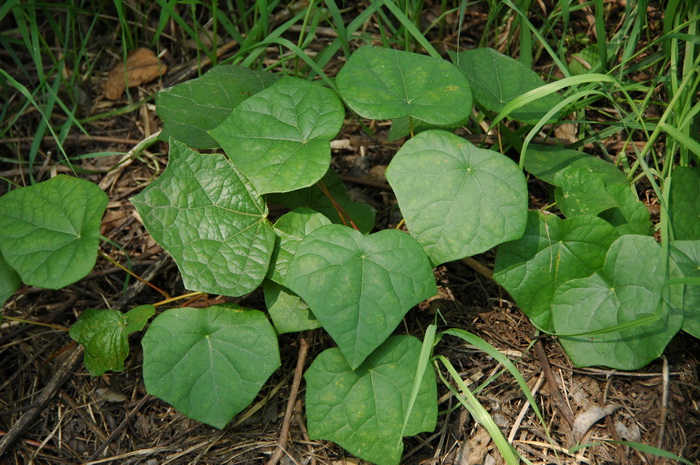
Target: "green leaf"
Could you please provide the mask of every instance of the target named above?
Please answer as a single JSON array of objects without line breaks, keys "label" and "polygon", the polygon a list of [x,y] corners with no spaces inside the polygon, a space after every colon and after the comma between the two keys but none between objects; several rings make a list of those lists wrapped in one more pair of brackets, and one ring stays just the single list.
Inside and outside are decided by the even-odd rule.
[{"label": "green leaf", "polygon": [[0,198],[0,251],[9,265],[20,275],[22,281],[29,285],[52,289],[59,289],[80,280],[92,270],[96,261],[100,237],[100,222],[108,202],[108,197],[99,187],[88,181],[64,175],[59,175],[48,181],[11,191]]},{"label": "green leaf", "polygon": [[[485,108],[495,113],[500,113],[509,102],[527,92],[538,88],[546,84],[536,73],[515,59],[502,54],[491,48],[477,48],[459,53],[448,52],[452,60],[466,77],[471,87],[475,100]],[[561,102],[561,97],[557,94],[549,94],[523,107],[517,109],[508,115],[513,119],[530,124],[535,124],[553,107]],[[553,122],[558,120],[558,115],[548,121]]]},{"label": "green leaf", "polygon": [[252,402],[267,379],[280,365],[277,337],[272,327],[262,312],[247,309],[231,304],[223,306],[213,306],[205,309],[179,308],[168,310],[157,317],[147,330],[142,341],[144,357],[143,376],[147,392],[169,403],[182,413],[193,419],[221,429],[237,414]]},{"label": "green leaf", "polygon": [[[364,234],[374,229],[376,211],[369,205],[365,203],[352,201],[342,180],[334,170],[330,169],[320,182],[330,194],[334,201]],[[267,196],[268,201],[293,209],[300,207],[308,207],[319,212],[336,224],[345,224],[338,213],[333,203],[324,193],[318,183],[314,186],[283,194],[271,194]]]},{"label": "green leaf", "polygon": [[[652,236],[623,235],[614,242],[607,253],[603,269],[585,278],[575,279],[562,284],[555,291],[551,307],[554,328],[562,345],[574,364],[578,366],[603,365],[622,370],[634,370],[639,369],[660,356],[668,343],[681,327],[683,318],[682,309],[682,293],[669,291],[664,285],[665,279],[663,271],[666,258]],[[678,275],[677,271],[672,270],[671,278]]]},{"label": "green leaf", "polygon": [[347,105],[362,117],[374,119],[393,119],[411,116],[426,122],[436,124],[451,124],[464,120],[470,115],[472,104],[472,97],[468,82],[454,66],[447,61],[431,57],[393,49],[364,46],[353,53],[336,78],[338,88]]},{"label": "green leaf", "polygon": [[550,306],[555,291],[558,286],[571,280],[585,277],[602,268],[608,248],[619,235],[614,227],[596,216],[584,215],[565,220],[560,219],[554,215],[531,211],[523,238],[499,246],[497,254],[493,278],[511,294],[520,308],[536,326],[548,332],[554,331]]},{"label": "green leaf", "polygon": [[574,76],[576,75],[587,74],[590,70],[592,68],[600,65],[600,54],[598,50],[598,44],[593,44],[584,48],[579,52],[572,55],[569,61],[569,71]]},{"label": "green leaf", "polygon": [[387,179],[394,190],[400,207],[411,235],[419,241],[435,265],[480,253],[501,243],[521,237],[527,220],[527,205],[528,199],[526,181],[522,173],[513,161],[497,152],[478,148],[466,140],[445,131],[431,130],[419,134],[405,144],[394,157],[386,172]]},{"label": "green leaf", "polygon": [[263,285],[265,303],[276,330],[280,334],[316,329],[321,327],[320,323],[313,314],[306,303],[300,298],[289,290],[273,281],[269,280],[264,280]]},{"label": "green leaf", "polygon": [[310,186],[323,177],[330,165],[330,141],[339,133],[346,112],[336,93],[316,83],[293,77],[283,77],[271,87],[251,97],[235,108],[231,115],[210,133],[220,144],[234,164],[247,176],[260,194],[275,192],[286,192]]},{"label": "green leaf", "polygon": [[284,276],[300,242],[311,232],[319,227],[332,223],[324,215],[306,207],[302,207],[287,213],[278,219],[274,226],[277,237],[271,261],[273,264],[268,273],[268,277],[274,281],[280,284],[284,282]]},{"label": "green leaf", "polygon": [[[335,348],[326,350],[317,357],[305,374],[307,386],[306,404],[309,435],[312,439],[321,439],[333,441],[360,458],[378,465],[394,465],[399,463],[403,449],[401,434],[417,369],[421,348],[420,342],[412,336],[392,336],[381,346],[355,371],[348,365],[340,350]],[[434,430],[437,417],[437,392],[434,370],[428,369],[425,373],[404,434],[408,436]]]},{"label": "green leaf", "polygon": [[230,163],[219,154],[200,154],[175,141],[171,141],[170,162],[162,175],[141,193],[131,199],[141,216],[146,227],[155,240],[172,255],[178,265],[186,287],[191,290],[234,296],[246,294],[259,286],[267,272],[275,238],[274,232],[267,219],[268,209],[244,176]]},{"label": "green leaf", "polygon": [[669,206],[671,223],[673,233],[673,237],[677,240],[695,240],[700,239],[700,168],[676,167],[672,173]]},{"label": "green leaf", "polygon": [[146,323],[155,312],[155,308],[149,304],[132,309],[127,314],[114,310],[85,309],[81,314],[77,322],[72,325],[70,331],[71,338],[85,347],[84,358],[84,364],[92,376],[98,376],[107,371],[120,372],[124,370],[124,361],[129,353],[128,337],[131,333],[142,330]]},{"label": "green leaf", "polygon": [[[0,253],[0,308],[9,297],[12,296],[19,287],[21,283],[21,279],[17,273],[5,260]],[[1,320],[1,313],[0,318]]]},{"label": "green leaf", "polygon": [[386,340],[410,308],[421,301],[436,294],[437,290],[428,259],[418,243],[409,235],[397,230],[386,230],[367,236],[353,229],[338,225],[328,225],[315,230],[302,241],[288,270],[284,285],[301,297],[309,306],[318,320],[335,341],[353,369],[358,367],[367,356]]},{"label": "green leaf", "polygon": [[625,176],[619,169],[612,164],[596,157],[572,150],[559,147],[530,146],[526,152],[525,165],[526,170],[544,181],[557,186],[555,197],[557,204],[566,217],[572,217],[578,215],[598,215],[615,226],[620,234],[633,234],[650,235],[651,223],[648,211],[635,194]]},{"label": "green leaf", "polygon": [[208,148],[219,147],[208,131],[216,127],[229,116],[232,110],[247,98],[273,84],[280,77],[275,74],[252,70],[236,65],[221,65],[215,67],[200,77],[174,86],[159,92],[156,99],[156,110],[163,123],[163,130],[159,138],[167,141],[171,137],[194,148]]},{"label": "green leaf", "polygon": [[[695,337],[700,339],[700,240],[692,241],[671,241],[669,250],[671,257],[679,268],[682,275],[686,278],[693,278],[698,280],[694,283],[685,284],[684,293],[684,301],[683,305],[685,318],[681,329]],[[672,286],[671,293],[676,290]]]},{"label": "green leaf", "polygon": [[652,225],[649,212],[647,208],[630,186],[626,185],[614,185],[606,187],[606,192],[617,202],[617,206],[611,209],[601,212],[598,216],[604,219],[614,226],[618,231],[620,235],[630,234],[637,235],[652,235]]},{"label": "green leaf", "polygon": [[557,179],[566,181],[566,177],[561,174],[583,172],[590,173],[600,177],[606,186],[617,184],[624,185],[629,185],[623,172],[612,164],[601,159],[578,151],[556,146],[542,146],[531,144],[527,148],[524,166],[528,172],[548,183],[559,186]]}]

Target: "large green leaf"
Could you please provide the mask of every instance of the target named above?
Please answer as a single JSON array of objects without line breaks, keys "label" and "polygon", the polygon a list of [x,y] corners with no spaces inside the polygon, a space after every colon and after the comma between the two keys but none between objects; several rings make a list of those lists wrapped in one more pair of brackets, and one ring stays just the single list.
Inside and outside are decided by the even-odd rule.
[{"label": "large green leaf", "polygon": [[236,65],[218,65],[200,77],[174,86],[159,92],[156,99],[156,110],[163,122],[163,130],[160,136],[165,141],[171,137],[195,148],[207,148],[218,147],[217,143],[208,132],[217,126],[245,99],[271,85],[280,77],[276,74],[252,70]]},{"label": "large green leaf", "polygon": [[322,326],[310,310],[307,304],[296,295],[286,288],[271,280],[266,279],[263,283],[263,288],[266,307],[276,329],[279,334],[315,329]]},{"label": "large green leaf", "polygon": [[144,357],[143,376],[147,392],[169,403],[181,412],[191,418],[221,429],[238,413],[251,403],[267,379],[280,365],[277,337],[272,327],[262,312],[242,308],[232,304],[224,306],[215,306],[204,309],[186,308],[171,309],[158,316],[149,327],[142,341]]},{"label": "large green leaf", "polygon": [[267,272],[276,236],[267,218],[267,208],[244,176],[230,163],[219,154],[200,154],[175,141],[171,141],[170,160],[165,172],[140,194],[132,198],[150,234],[177,262],[186,287],[191,290],[235,296],[250,292],[259,286]]},{"label": "large green leaf", "polygon": [[59,175],[48,181],[11,191],[0,198],[0,252],[8,263],[20,276],[23,282],[30,285],[52,289],[59,289],[80,280],[92,270],[96,261],[100,237],[100,223],[108,201],[107,195],[96,185],[88,181],[64,175]]},{"label": "large green leaf", "polygon": [[[666,279],[663,273],[665,256],[652,236],[624,235],[614,241],[608,252],[602,269],[586,278],[575,279],[560,285],[555,291],[551,307],[554,328],[562,345],[573,362],[578,366],[603,365],[622,370],[637,370],[660,356],[668,343],[681,327],[683,319],[682,304],[683,292],[675,292],[669,287],[664,287]],[[672,278],[680,274],[672,266]],[[624,325],[614,330],[610,330],[617,325]]]},{"label": "large green leaf", "polygon": [[672,173],[669,206],[671,223],[675,240],[695,240],[700,239],[700,167],[691,168],[687,167],[676,167]]},{"label": "large green leaf", "polygon": [[210,132],[229,156],[232,161],[250,180],[260,194],[275,192],[286,192],[310,186],[322,178],[330,166],[330,141],[339,133],[346,112],[336,93],[316,83],[293,77],[284,77],[269,88],[244,101],[217,127]]},{"label": "large green leaf", "polygon": [[[672,241],[669,248],[671,256],[680,270],[681,274],[686,278],[692,278],[696,280],[694,283],[688,283],[684,285],[684,301],[683,305],[685,318],[683,322],[682,329],[700,340],[700,240],[694,240],[692,241]],[[674,291],[678,288],[671,288]]]},{"label": "large green leaf", "polygon": [[602,267],[609,247],[619,235],[613,226],[598,217],[588,215],[562,220],[554,215],[533,211],[529,213],[527,227],[522,238],[499,246],[494,271],[494,279],[511,294],[522,311],[540,328],[549,332],[554,331],[550,306],[555,291],[558,286],[573,279],[587,277]]},{"label": "large green leaf", "polygon": [[[0,253],[0,310],[4,303],[19,287],[21,283],[21,279],[17,273],[5,260]],[[0,318],[1,320],[1,313]]]},{"label": "large green leaf", "polygon": [[[341,218],[334,203],[345,213],[361,232],[366,233],[374,229],[376,212],[371,206],[365,203],[352,201],[342,179],[330,168],[320,182],[310,187],[283,194],[271,194],[267,196],[268,200],[283,206],[293,209],[300,207],[308,207],[319,212],[336,224],[346,224]],[[331,195],[333,201],[324,193],[324,189]]]},{"label": "large green leaf", "polygon": [[[451,59],[464,74],[468,80],[476,101],[487,109],[498,114],[512,100],[527,92],[538,88],[546,84],[536,73],[511,57],[502,54],[491,48],[477,48],[459,53],[450,53]],[[531,124],[535,124],[553,107],[562,101],[558,94],[550,94],[513,111],[509,116],[516,120]],[[553,122],[557,120],[557,115],[548,121]]]},{"label": "large green leaf", "polygon": [[300,242],[311,232],[319,227],[332,223],[324,215],[312,209],[305,207],[301,207],[285,214],[276,221],[274,227],[277,237],[271,261],[273,265],[268,272],[268,277],[279,284],[284,283],[284,276]]},{"label": "large green leaf", "polygon": [[[355,371],[348,365],[340,350],[334,348],[325,351],[318,356],[305,374],[307,386],[306,404],[309,435],[314,439],[331,440],[364,460],[380,465],[394,465],[399,463],[403,449],[401,434],[421,352],[421,342],[410,336],[392,336],[381,346]],[[434,370],[428,369],[424,374],[420,388],[404,434],[409,436],[435,429],[437,414],[437,392]]]},{"label": "large green leaf", "polygon": [[472,104],[472,97],[468,82],[452,64],[441,59],[393,49],[364,46],[353,53],[339,73],[336,80],[341,95],[350,108],[362,117],[374,119],[391,119],[412,116],[428,123],[439,124],[452,124],[463,120],[470,115]]},{"label": "large green leaf", "polygon": [[395,193],[410,233],[420,242],[435,265],[480,253],[501,243],[521,237],[527,220],[527,189],[525,177],[512,160],[494,151],[478,148],[469,142],[453,134],[444,131],[430,130],[419,134],[405,144],[396,155],[387,169],[386,176]]},{"label": "large green leaf", "polygon": [[142,330],[150,318],[155,312],[155,308],[149,304],[132,309],[127,314],[114,310],[87,309],[82,312],[77,322],[72,325],[70,331],[70,337],[85,347],[84,358],[84,364],[93,376],[98,376],[107,371],[120,372],[124,370],[124,361],[129,354],[128,337],[131,333]]},{"label": "large green leaf", "polygon": [[358,367],[367,356],[389,336],[412,306],[433,295],[437,292],[433,274],[427,257],[417,242],[407,234],[396,230],[386,230],[367,236],[351,228],[339,225],[328,225],[315,230],[300,243],[287,273],[284,285],[301,297],[309,306],[314,314],[335,341],[353,369]]}]

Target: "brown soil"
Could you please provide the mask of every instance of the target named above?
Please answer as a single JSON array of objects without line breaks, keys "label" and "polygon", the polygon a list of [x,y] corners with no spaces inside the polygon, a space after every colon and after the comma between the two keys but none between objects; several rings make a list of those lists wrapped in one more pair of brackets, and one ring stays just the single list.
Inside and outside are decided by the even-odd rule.
[{"label": "brown soil", "polygon": [[[102,258],[88,278],[57,292],[23,286],[1,309],[6,318],[0,324],[0,440],[18,422],[40,409],[0,458],[0,464],[243,464],[266,463],[275,450],[295,368],[300,335],[281,337],[283,366],[270,379],[250,409],[239,415],[222,431],[194,422],[145,392],[141,376],[141,355],[138,334],[131,338],[132,351],[123,373],[91,378],[79,360],[67,330],[84,308],[119,308],[123,302],[124,290],[134,286],[124,272]],[[675,337],[663,358],[636,372],[573,368],[555,337],[533,341],[534,329],[509,298],[487,275],[495,260],[492,252],[474,258],[482,267],[455,262],[436,269],[441,297],[412,310],[396,332],[422,337],[427,326],[437,320],[444,327],[462,328],[479,335],[515,363],[533,392],[547,424],[541,425],[514,380],[493,358],[455,338],[447,337],[435,350],[449,359],[473,390],[498,373],[477,397],[518,451],[532,463],[649,464],[676,463],[609,442],[568,453],[570,446],[609,440],[627,440],[655,446],[700,464],[700,342],[684,334]],[[100,250],[122,264],[129,255],[134,272],[152,276],[151,283],[171,295],[186,293],[175,266],[145,231],[128,199],[159,174],[167,163],[167,144],[159,142],[114,176],[104,174],[121,156],[89,158],[76,165],[100,173],[80,175],[103,186],[110,198],[102,233],[123,249],[104,244]],[[439,423],[436,432],[406,439],[404,464],[503,464],[488,435],[442,385]],[[334,152],[334,166],[343,175],[352,194],[378,208],[378,225],[396,225],[391,194],[383,188],[382,172],[398,145],[386,142],[386,124],[363,121],[372,132],[370,137],[350,115],[340,139],[348,142]],[[71,134],[64,145],[69,155],[111,151],[125,153],[161,127],[151,103],[130,112],[88,123],[89,136]],[[327,464],[360,463],[334,444],[309,440],[304,425],[303,382],[281,464]],[[191,77],[197,61],[192,49],[169,43],[168,70],[162,81],[127,91],[127,95],[114,103],[90,91],[86,116],[107,112]],[[9,137],[0,141],[0,157],[13,158],[27,150],[39,118],[34,111],[19,118]],[[92,89],[98,89],[117,59],[97,52],[104,47],[119,56],[119,50],[108,48],[117,38],[104,37],[89,51],[98,63],[90,80]],[[35,178],[42,179],[67,169],[57,164],[57,144],[46,137],[41,147]],[[462,33],[463,46],[474,46],[484,25],[485,13],[477,11],[467,15],[472,34]],[[0,176],[22,185],[28,184],[28,172],[0,160]],[[332,342],[320,331],[313,332],[307,364]],[[129,307],[162,299],[155,290],[147,288],[130,296]],[[261,294],[255,293],[235,302],[263,310]],[[534,185],[533,206],[547,203],[547,188]],[[497,138],[465,134],[488,147],[498,143]],[[211,296],[188,304],[207,306],[219,298]],[[584,17],[576,18],[583,34],[591,31]],[[40,398],[53,381],[56,386],[46,400]],[[441,43],[448,48],[457,38],[447,35]],[[279,50],[270,50],[268,60],[274,60]],[[322,37],[312,48],[326,46]],[[62,123],[61,114],[55,114],[54,123]],[[368,24],[367,34],[377,34]],[[614,148],[617,140],[604,142]]]}]

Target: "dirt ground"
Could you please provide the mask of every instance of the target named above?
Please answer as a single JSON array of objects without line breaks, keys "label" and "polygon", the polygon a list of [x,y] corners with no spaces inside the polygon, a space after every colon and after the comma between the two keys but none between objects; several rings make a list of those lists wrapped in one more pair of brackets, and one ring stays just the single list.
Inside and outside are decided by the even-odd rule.
[{"label": "dirt ground", "polygon": [[[84,309],[131,307],[160,300],[161,296],[150,288],[140,289],[119,268],[101,258],[88,278],[57,292],[24,286],[3,306],[2,315],[31,322],[4,319],[0,324],[0,445],[10,428],[38,410],[0,459],[0,464],[265,464],[276,449],[296,362],[300,335],[281,336],[282,367],[273,375],[251,407],[238,416],[222,431],[194,422],[145,392],[141,375],[140,335],[133,335],[125,372],[92,378],[81,364],[80,349],[72,343],[66,331]],[[670,344],[663,358],[636,372],[573,367],[555,338],[534,339],[535,330],[505,292],[488,277],[495,255],[491,252],[475,257],[476,264],[452,263],[436,268],[441,297],[412,309],[396,332],[422,338],[426,327],[437,319],[441,326],[469,330],[495,346],[514,363],[526,379],[547,421],[541,425],[510,374],[497,375],[477,396],[518,452],[533,463],[630,464],[676,463],[609,442],[570,453],[572,445],[623,440],[652,445],[700,464],[700,342],[681,333]],[[117,170],[115,176],[102,174],[120,159],[119,155],[81,160],[77,165],[89,171],[80,176],[100,184],[110,197],[101,233],[123,249],[104,244],[100,250],[122,264],[128,254],[134,270],[171,295],[186,293],[174,263],[146,233],[129,200],[167,165],[167,144],[159,141],[132,163]],[[372,132],[368,135],[350,114],[332,159],[354,198],[369,202],[378,210],[377,223],[381,227],[396,224],[395,204],[382,172],[399,145],[385,141],[388,124],[365,122]],[[446,387],[440,386],[440,419],[436,432],[406,439],[403,464],[499,464],[503,462],[486,432],[462,409]],[[70,134],[64,147],[70,155],[111,151],[125,153],[162,127],[151,102],[131,111],[89,123],[90,136]],[[335,444],[310,440],[305,428],[302,386],[281,464],[359,464]],[[495,360],[460,340],[447,338],[435,350],[447,357],[473,389],[503,369]],[[132,102],[193,76],[195,54],[184,46],[173,46],[166,57],[170,69],[161,81],[128,91]],[[116,102],[105,100],[98,90],[116,59],[103,53],[92,77],[86,114],[97,114],[126,106],[127,96]],[[37,116],[30,114],[19,119],[12,139],[0,140],[0,154],[7,159],[28,148]],[[39,152],[46,162],[37,166],[37,180],[68,169],[56,163],[56,143],[47,137]],[[192,307],[230,300],[251,308],[265,308],[261,292],[236,299],[215,296],[188,303]],[[27,172],[0,161],[0,177],[25,185]],[[322,331],[314,331],[308,361],[333,343]],[[549,193],[545,185],[532,185],[532,207],[547,203]],[[469,17],[473,28],[483,27],[484,14],[477,11]],[[463,134],[488,147],[498,142],[494,138]],[[464,46],[474,46],[473,37],[463,36]],[[444,48],[457,39],[444,37]],[[108,47],[109,37],[94,47]],[[591,27],[581,18],[582,32]],[[313,45],[321,49],[328,37]],[[271,61],[279,50],[269,50]]]}]

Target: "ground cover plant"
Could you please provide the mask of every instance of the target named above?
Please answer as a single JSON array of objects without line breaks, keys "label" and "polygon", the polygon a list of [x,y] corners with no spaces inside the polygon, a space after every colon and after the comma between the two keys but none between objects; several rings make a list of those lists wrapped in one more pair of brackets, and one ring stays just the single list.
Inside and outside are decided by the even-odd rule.
[{"label": "ground cover plant", "polygon": [[[691,133],[699,106],[691,101],[698,89],[697,54],[691,42],[684,41],[683,71],[668,83],[672,99],[657,122],[644,119],[636,94],[649,96],[649,85],[626,79],[626,67],[610,68],[607,46],[597,48],[598,64],[577,74],[550,51],[563,76],[548,84],[529,68],[527,52],[518,61],[487,46],[441,55],[412,24],[407,10],[388,2],[375,3],[346,27],[352,31],[371,14],[389,11],[405,32],[404,50],[339,39],[326,49],[343,48],[346,59],[332,79],[323,71],[324,55],[312,61],[300,45],[275,35],[252,46],[198,77],[158,92],[154,106],[164,125],[159,138],[169,146],[167,168],[130,199],[149,234],[175,260],[188,298],[206,294],[242,299],[262,287],[265,307],[253,308],[226,300],[203,308],[184,306],[155,312],[174,301],[170,297],[126,310],[86,309],[72,326],[69,335],[85,348],[84,364],[93,377],[124,370],[131,334],[142,332],[143,378],[146,392],[165,401],[190,418],[221,429],[254,403],[281,363],[278,335],[324,329],[336,346],[319,352],[305,371],[305,409],[309,438],[331,440],[360,458],[378,464],[400,463],[404,437],[434,431],[438,417],[437,376],[491,437],[507,464],[522,460],[448,359],[437,353],[451,335],[483,349],[514,374],[523,396],[546,432],[546,423],[529,387],[516,368],[490,346],[466,331],[450,328],[438,333],[439,313],[420,338],[394,334],[411,308],[438,295],[436,276],[443,265],[497,249],[493,277],[511,296],[539,333],[556,336],[572,363],[579,367],[602,366],[623,370],[639,370],[660,357],[680,330],[699,338],[697,304],[700,216],[698,212],[697,142]],[[85,278],[97,260],[107,196],[91,182],[61,174],[28,187],[14,188],[0,198],[0,229],[4,299],[11,297],[20,283],[57,290]],[[331,142],[355,120],[371,126],[378,120],[390,120],[392,140],[403,139],[385,169],[402,221],[394,227],[379,227],[374,208],[351,199],[331,165]],[[544,144],[532,139],[544,131],[553,131],[571,115],[582,115],[598,99],[606,100],[623,116],[612,131],[640,131],[649,141],[633,154],[610,161],[588,154],[584,144]],[[263,46],[274,43],[291,49],[310,71],[300,74],[301,65],[275,72],[252,68]],[[481,124],[497,131],[516,155],[510,158],[504,149],[478,147],[454,129]],[[537,209],[528,204],[528,184],[553,185],[553,196]],[[636,188],[647,182],[660,206],[659,221],[653,221]],[[668,31],[697,28],[692,8],[668,21]],[[651,41],[645,53],[670,43],[666,60],[679,59],[677,36]],[[627,34],[639,34],[644,20],[630,8]],[[618,38],[616,52],[631,57],[638,51]],[[657,153],[653,143],[663,130],[667,136],[665,153]],[[521,22],[521,32],[531,26],[520,9],[508,4]],[[669,457],[662,449],[626,442],[647,452]],[[325,11],[338,24],[339,9],[330,1]],[[271,222],[270,211],[277,204],[289,209]],[[591,427],[573,426],[580,437]],[[297,16],[318,12],[310,6]],[[5,73],[16,89],[22,85]]]}]

